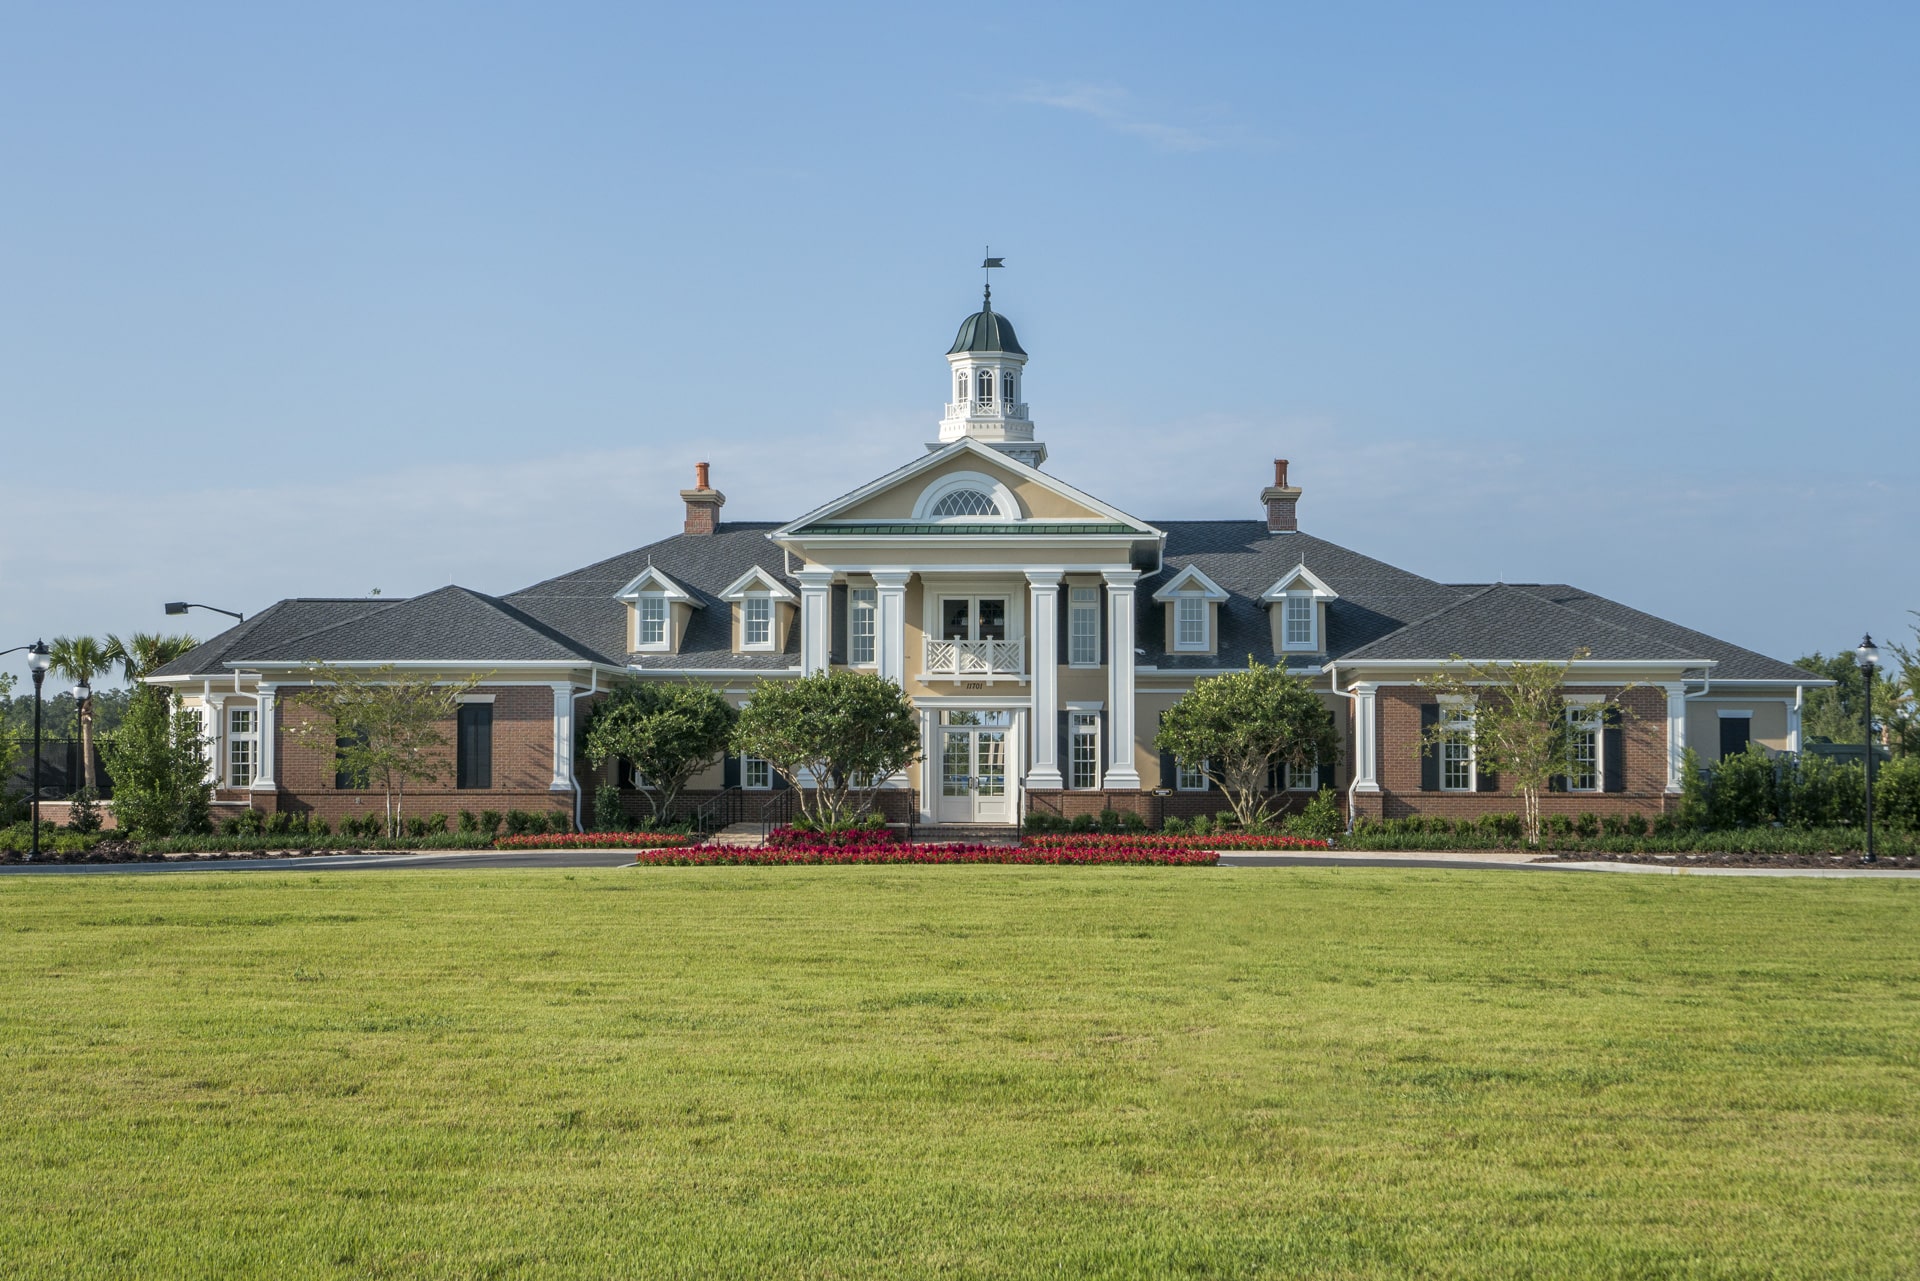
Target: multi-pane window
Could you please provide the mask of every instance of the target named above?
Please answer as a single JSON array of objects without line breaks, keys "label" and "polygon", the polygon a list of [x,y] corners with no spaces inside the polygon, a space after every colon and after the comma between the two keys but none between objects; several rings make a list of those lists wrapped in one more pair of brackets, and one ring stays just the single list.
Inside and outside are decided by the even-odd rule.
[{"label": "multi-pane window", "polygon": [[1070,727],[1069,787],[1076,789],[1097,789],[1100,785],[1100,742],[1099,717],[1097,713],[1076,712],[1071,714]]},{"label": "multi-pane window", "polygon": [[1207,648],[1207,601],[1198,595],[1184,595],[1176,598],[1175,611],[1176,631],[1175,648],[1179,650],[1202,650]]},{"label": "multi-pane window", "polygon": [[877,588],[852,588],[849,593],[849,662],[853,665],[873,665],[876,661]]},{"label": "multi-pane window", "polygon": [[1318,766],[1313,763],[1299,764],[1288,761],[1285,771],[1286,788],[1290,791],[1313,791],[1317,789],[1318,781]]},{"label": "multi-pane window", "polygon": [[1439,746],[1442,790],[1473,791],[1475,786],[1472,721],[1452,708],[1443,709],[1444,720],[1444,732]]},{"label": "multi-pane window", "polygon": [[996,516],[1000,514],[998,506],[990,496],[977,489],[961,488],[942,495],[929,513],[936,519],[952,517],[977,516]]},{"label": "multi-pane window", "polygon": [[1099,588],[1090,586],[1078,586],[1070,588],[1069,636],[1069,663],[1076,666],[1098,666],[1100,629],[1099,606]]},{"label": "multi-pane window", "polygon": [[493,721],[493,706],[491,702],[479,703],[461,703],[457,717],[456,764],[456,786],[461,789],[491,789],[491,756]]},{"label": "multi-pane window", "polygon": [[957,376],[956,385],[956,402],[962,404],[969,399],[969,376],[963,372]]},{"label": "multi-pane window", "polygon": [[640,647],[663,647],[666,642],[666,627],[668,603],[663,596],[649,595],[640,597],[638,601],[638,643]]},{"label": "multi-pane window", "polygon": [[772,602],[770,597],[763,595],[751,595],[743,599],[743,646],[749,648],[771,648],[771,632]]},{"label": "multi-pane window", "polygon": [[988,405],[993,402],[994,382],[993,373],[988,370],[982,370],[978,372],[977,383],[977,398],[982,405]]},{"label": "multi-pane window", "polygon": [[1002,374],[1002,399],[1006,404],[1011,405],[1016,401],[1016,386],[1014,373],[1007,371]]},{"label": "multi-pane window", "polygon": [[771,788],[773,775],[770,764],[767,760],[752,756],[743,756],[741,764],[741,783],[744,788],[752,790],[766,790]]},{"label": "multi-pane window", "polygon": [[1600,714],[1592,709],[1572,706],[1567,712],[1571,748],[1570,759],[1573,768],[1566,778],[1568,791],[1598,791],[1601,787],[1600,733],[1601,729]]},{"label": "multi-pane window", "polygon": [[1204,791],[1208,789],[1209,780],[1205,772],[1206,764],[1204,761],[1191,766],[1183,762],[1176,762],[1176,789],[1182,791]]},{"label": "multi-pane window", "polygon": [[252,708],[233,708],[228,713],[228,786],[238,788],[249,787],[256,776],[259,763],[258,711]]},{"label": "multi-pane window", "polygon": [[1289,594],[1284,601],[1284,644],[1289,647],[1309,648],[1314,644],[1315,602],[1309,594]]}]

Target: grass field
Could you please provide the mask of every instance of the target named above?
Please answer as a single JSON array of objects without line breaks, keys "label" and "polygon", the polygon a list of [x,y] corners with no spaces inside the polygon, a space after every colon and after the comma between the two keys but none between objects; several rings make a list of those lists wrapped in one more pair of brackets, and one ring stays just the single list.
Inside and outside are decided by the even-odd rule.
[{"label": "grass field", "polygon": [[0,886],[0,1272],[7,1276],[1335,1276],[1914,1277],[1920,1267],[1920,884],[1367,870],[1043,869],[987,867],[357,873],[8,878]]}]

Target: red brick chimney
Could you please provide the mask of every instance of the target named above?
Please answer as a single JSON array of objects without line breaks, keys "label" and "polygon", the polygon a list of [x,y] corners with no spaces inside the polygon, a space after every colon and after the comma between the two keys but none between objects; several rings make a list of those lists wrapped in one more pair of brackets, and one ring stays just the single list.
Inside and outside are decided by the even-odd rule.
[{"label": "red brick chimney", "polygon": [[1298,532],[1296,506],[1302,490],[1298,487],[1288,485],[1288,460],[1276,458],[1274,484],[1263,490],[1261,496],[1267,510],[1267,523],[1270,533]]},{"label": "red brick chimney", "polygon": [[707,535],[715,532],[719,523],[719,510],[726,500],[724,495],[710,485],[710,463],[703,461],[696,463],[696,483],[694,488],[681,490],[680,494],[685,504],[685,517],[683,531],[686,535]]}]

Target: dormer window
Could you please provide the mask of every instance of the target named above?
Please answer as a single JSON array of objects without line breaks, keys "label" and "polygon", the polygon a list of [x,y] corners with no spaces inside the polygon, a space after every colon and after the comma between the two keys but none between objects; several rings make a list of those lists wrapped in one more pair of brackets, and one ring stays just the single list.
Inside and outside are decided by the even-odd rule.
[{"label": "dormer window", "polygon": [[662,650],[668,648],[668,601],[663,593],[648,593],[640,596],[636,602],[636,648],[643,650]]},{"label": "dormer window", "polygon": [[1260,597],[1271,612],[1273,642],[1276,650],[1307,653],[1322,653],[1326,647],[1320,633],[1327,606],[1338,599],[1338,593],[1301,563],[1277,581]]},{"label": "dormer window", "polygon": [[742,604],[742,644],[744,649],[771,649],[772,615],[772,601],[766,594],[754,594],[744,597]]},{"label": "dormer window", "polygon": [[1283,643],[1285,648],[1311,650],[1315,648],[1315,618],[1316,610],[1314,598],[1309,592],[1297,591],[1288,593],[1284,601],[1284,632]]},{"label": "dormer window", "polygon": [[1208,649],[1207,604],[1205,598],[1195,595],[1183,595],[1176,598],[1176,621],[1175,650],[1199,651]]},{"label": "dormer window", "polygon": [[1170,651],[1190,653],[1209,652],[1213,649],[1214,608],[1228,600],[1228,593],[1197,567],[1190,564],[1173,575],[1172,579],[1152,595],[1167,607],[1167,633]]}]

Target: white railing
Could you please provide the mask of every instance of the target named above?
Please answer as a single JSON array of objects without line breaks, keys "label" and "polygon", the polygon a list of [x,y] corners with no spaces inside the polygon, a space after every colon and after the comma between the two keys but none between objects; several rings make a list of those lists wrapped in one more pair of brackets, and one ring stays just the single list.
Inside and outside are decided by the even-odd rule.
[{"label": "white railing", "polygon": [[946,640],[927,637],[924,644],[924,674],[931,677],[977,678],[987,676],[1024,674],[1024,643],[1020,640]]},{"label": "white railing", "polygon": [[1027,420],[1029,416],[1027,403],[1020,403],[1009,405],[999,401],[967,401],[956,403],[946,405],[944,417],[949,420],[976,418]]}]

